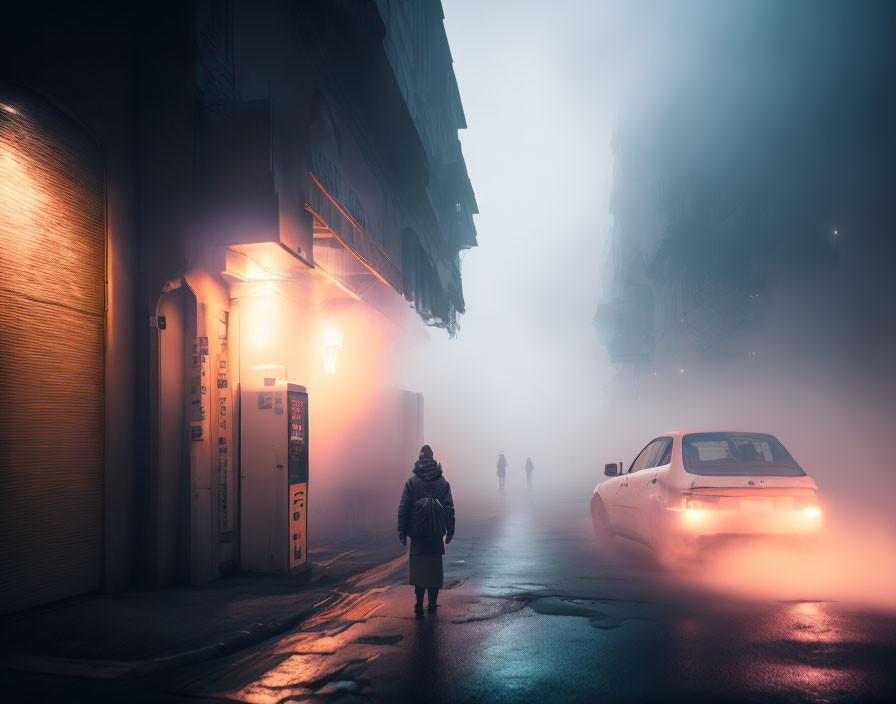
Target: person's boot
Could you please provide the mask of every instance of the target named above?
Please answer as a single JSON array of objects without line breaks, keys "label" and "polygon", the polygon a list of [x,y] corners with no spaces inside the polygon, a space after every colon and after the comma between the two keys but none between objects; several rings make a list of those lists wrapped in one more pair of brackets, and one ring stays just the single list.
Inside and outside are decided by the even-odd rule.
[{"label": "person's boot", "polygon": [[414,611],[417,616],[422,616],[424,613],[423,603],[421,602],[416,602],[414,607]]},{"label": "person's boot", "polygon": [[439,589],[434,589],[432,590],[428,590],[428,602],[427,611],[431,614],[435,614],[438,607],[437,601]]}]

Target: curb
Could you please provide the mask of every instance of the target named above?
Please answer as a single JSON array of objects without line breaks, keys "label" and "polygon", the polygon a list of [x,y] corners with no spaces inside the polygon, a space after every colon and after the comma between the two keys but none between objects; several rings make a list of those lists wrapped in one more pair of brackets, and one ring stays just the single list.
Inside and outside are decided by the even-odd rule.
[{"label": "curb", "polygon": [[143,660],[125,661],[91,660],[53,656],[8,656],[0,658],[0,668],[32,673],[108,680],[125,679],[143,676],[198,663],[243,649],[290,630],[308,617],[317,609],[334,599],[336,595],[330,594],[316,603],[303,609],[287,618],[270,624],[257,624],[257,628],[237,632],[223,641],[191,650]]}]

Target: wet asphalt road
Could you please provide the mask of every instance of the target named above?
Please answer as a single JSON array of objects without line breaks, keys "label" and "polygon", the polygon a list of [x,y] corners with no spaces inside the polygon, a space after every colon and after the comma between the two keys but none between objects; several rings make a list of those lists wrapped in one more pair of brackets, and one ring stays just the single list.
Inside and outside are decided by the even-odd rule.
[{"label": "wet asphalt road", "polygon": [[655,567],[648,551],[617,538],[608,548],[597,545],[592,535],[586,497],[533,498],[525,494],[512,494],[474,508],[458,501],[458,536],[446,554],[446,584],[437,616],[414,617],[404,558],[371,571],[345,585],[341,598],[295,632],[228,659],[170,675],[155,684],[163,691],[251,702],[298,701],[323,698],[343,701],[548,702],[591,701],[896,701],[896,617],[825,601],[749,601],[695,588],[689,580]]},{"label": "wet asphalt road", "polygon": [[[592,537],[586,496],[539,497],[512,493],[474,506],[458,498],[458,533],[446,556],[446,588],[441,595],[438,616],[414,617],[412,588],[406,585],[406,557],[366,572],[343,585],[327,605],[295,631],[239,653],[103,692],[116,701],[236,701],[270,703],[289,701],[550,702],[597,701],[769,701],[807,702],[896,701],[896,617],[830,601],[749,601],[695,587],[687,574],[658,570],[645,548],[617,539],[609,546],[599,546]],[[69,694],[84,693],[89,685],[80,682]]]}]

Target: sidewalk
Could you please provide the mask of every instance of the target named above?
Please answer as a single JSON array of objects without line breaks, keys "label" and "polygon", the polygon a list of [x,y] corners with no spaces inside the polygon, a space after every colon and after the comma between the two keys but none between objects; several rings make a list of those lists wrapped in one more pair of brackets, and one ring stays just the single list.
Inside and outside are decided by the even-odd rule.
[{"label": "sidewalk", "polygon": [[52,674],[112,679],[140,675],[204,660],[237,650],[291,629],[310,615],[312,611],[335,597],[334,587],[352,577],[403,555],[403,548],[392,535],[363,545],[340,544],[309,552],[313,567],[305,575],[284,578],[240,575],[221,579],[204,586],[133,590],[112,594],[92,594],[0,618],[0,668]]}]

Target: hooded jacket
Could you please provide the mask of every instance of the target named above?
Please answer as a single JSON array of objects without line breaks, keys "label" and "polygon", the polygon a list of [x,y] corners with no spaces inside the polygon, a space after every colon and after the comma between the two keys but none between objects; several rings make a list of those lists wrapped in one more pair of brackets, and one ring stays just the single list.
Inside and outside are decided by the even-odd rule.
[{"label": "hooded jacket", "polygon": [[[414,502],[427,496],[427,485],[430,485],[431,495],[439,500],[444,508],[447,531],[447,537],[453,537],[455,529],[455,515],[453,499],[449,482],[444,478],[441,465],[432,458],[420,456],[412,471],[413,476],[406,481],[402,494],[398,511],[398,532],[407,534],[410,526]],[[441,539],[433,541],[415,539],[411,536],[410,554],[445,554],[444,543]]]}]

